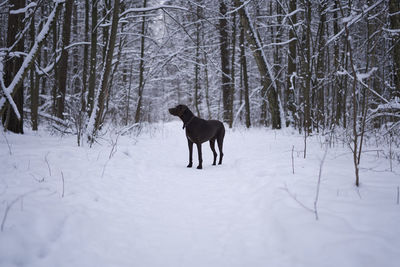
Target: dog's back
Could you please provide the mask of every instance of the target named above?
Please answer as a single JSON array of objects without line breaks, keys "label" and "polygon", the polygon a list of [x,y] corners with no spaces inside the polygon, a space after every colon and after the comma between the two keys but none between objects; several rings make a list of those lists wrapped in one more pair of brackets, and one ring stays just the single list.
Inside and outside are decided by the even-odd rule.
[{"label": "dog's back", "polygon": [[195,117],[191,123],[186,126],[186,134],[193,142],[198,143],[203,143],[212,139],[224,138],[225,133],[225,129],[223,123],[217,120],[206,120],[196,117]]}]

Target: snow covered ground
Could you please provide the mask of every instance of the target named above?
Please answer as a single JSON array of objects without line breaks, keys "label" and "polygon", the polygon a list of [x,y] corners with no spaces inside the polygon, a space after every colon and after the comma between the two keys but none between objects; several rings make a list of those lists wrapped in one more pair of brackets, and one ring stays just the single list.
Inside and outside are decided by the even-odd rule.
[{"label": "snow covered ground", "polygon": [[[10,149],[4,135],[0,136],[0,217],[2,229],[0,233],[0,266],[50,266],[147,266],[277,266],[337,267],[400,266],[400,207],[397,203],[397,188],[400,184],[400,166],[394,165],[394,172],[389,172],[389,163],[375,152],[364,153],[361,166],[361,188],[354,187],[354,173],[351,154],[346,146],[339,145],[329,149],[323,168],[318,208],[319,220],[314,219],[313,207],[320,163],[324,151],[317,137],[309,138],[307,159],[302,158],[303,138],[287,130],[277,131],[258,129],[228,131],[225,138],[225,155],[223,166],[211,166],[212,154],[207,144],[203,144],[203,170],[187,169],[187,146],[180,121],[150,126],[137,138],[122,136],[118,139],[115,154],[109,159],[112,148],[107,136],[92,148],[77,147],[75,137],[60,137],[41,132],[22,135],[6,134]],[[294,174],[292,174],[292,148],[294,144]],[[193,165],[197,166],[196,148]]]}]

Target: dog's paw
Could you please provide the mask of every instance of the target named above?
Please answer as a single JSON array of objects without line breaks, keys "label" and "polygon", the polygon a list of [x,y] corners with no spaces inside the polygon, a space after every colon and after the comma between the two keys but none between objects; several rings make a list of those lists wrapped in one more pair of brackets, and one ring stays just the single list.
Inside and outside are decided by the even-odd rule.
[{"label": "dog's paw", "polygon": [[187,168],[191,168],[192,167],[192,163],[189,163],[187,166]]},{"label": "dog's paw", "polygon": [[200,165],[196,167],[198,168],[196,169],[202,169],[202,166]]}]

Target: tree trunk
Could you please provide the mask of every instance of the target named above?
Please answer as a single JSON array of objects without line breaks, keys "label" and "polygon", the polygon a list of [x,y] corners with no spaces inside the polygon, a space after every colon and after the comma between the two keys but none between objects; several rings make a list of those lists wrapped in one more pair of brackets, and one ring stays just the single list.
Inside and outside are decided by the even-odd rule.
[{"label": "tree trunk", "polygon": [[[30,78],[31,100],[31,118],[32,130],[37,132],[38,128],[38,116],[39,94],[39,75],[36,74],[34,68],[31,68],[30,74]],[[30,48],[32,49],[33,46],[35,41],[35,20],[33,16],[31,21],[30,28],[30,34],[31,44]],[[38,60],[38,64],[40,67],[40,56],[39,54]]]},{"label": "tree trunk", "polygon": [[[289,17],[290,25],[289,33],[288,37],[290,41],[288,47],[288,60],[286,94],[286,102],[285,100],[287,113],[286,125],[289,126],[291,123],[293,126],[296,124],[297,112],[295,104],[296,103],[295,96],[296,85],[297,59],[296,61],[297,55],[297,40],[293,40],[296,36],[295,30],[295,26],[297,23],[297,16],[298,15],[294,14]],[[296,0],[290,0],[289,5],[289,15],[297,9]]]},{"label": "tree trunk", "polygon": [[[2,118],[3,124],[7,130],[9,130],[15,133],[19,133],[23,134],[23,114],[24,90],[22,82],[14,91],[12,96],[21,117],[18,120],[18,117],[9,103],[6,104],[6,108]],[[20,13],[14,14],[10,13],[8,17],[7,43],[7,47],[12,47],[17,40],[17,35],[21,33],[24,28],[23,22],[25,15],[24,13]],[[4,80],[5,86],[9,86],[21,67],[23,62],[23,57],[13,57],[5,61],[5,69]],[[25,7],[25,0],[10,0],[9,2],[11,6],[10,10],[17,10]],[[24,37],[22,36],[12,51],[24,52]]]},{"label": "tree trunk", "polygon": [[[143,94],[144,80],[144,49],[145,43],[146,17],[144,16],[142,17],[141,34],[141,46],[139,68],[139,79],[138,98],[137,107],[135,115],[135,123],[139,122],[141,118],[141,110]],[[143,0],[143,8],[146,8],[147,4],[147,0]]]},{"label": "tree trunk", "polygon": [[[207,107],[208,119],[211,119],[211,107],[209,93],[209,83],[208,70],[208,66],[207,53],[205,52],[203,53],[203,57],[204,63],[203,61],[204,66],[204,70],[205,88],[205,95],[206,103]],[[203,39],[204,41],[204,38]]]},{"label": "tree trunk", "polygon": [[[391,92],[391,96],[392,98],[396,97],[400,97],[400,39],[399,34],[394,34],[392,35],[393,41],[393,60],[394,66],[393,70],[394,74],[393,76],[394,78],[393,80],[394,84],[393,88],[394,88]],[[389,0],[389,13],[391,14],[390,19],[390,24],[392,29],[396,30],[400,29],[400,2],[397,0]]]},{"label": "tree trunk", "polygon": [[248,78],[247,63],[245,51],[245,47],[244,36],[245,35],[243,27],[240,27],[240,35],[239,39],[240,45],[240,50],[241,54],[240,57],[242,73],[243,81],[244,96],[245,108],[245,118],[246,126],[248,129],[251,125],[250,105],[249,96],[249,89]]},{"label": "tree trunk", "polygon": [[200,115],[199,103],[200,101],[199,97],[200,85],[200,79],[199,72],[200,66],[199,68],[200,62],[200,56],[199,52],[200,48],[200,13],[201,9],[198,5],[196,11],[197,11],[196,32],[196,42],[195,63],[195,86],[194,84],[195,90],[194,103],[196,111],[198,117],[202,117]]},{"label": "tree trunk", "polygon": [[227,8],[226,4],[224,0],[220,0],[219,4],[219,8],[220,16],[219,21],[220,45],[221,67],[221,87],[222,91],[223,113],[223,122],[229,122],[230,115],[230,111],[229,107],[230,101],[231,83],[230,79],[229,52],[228,21],[226,17]]},{"label": "tree trunk", "polygon": [[[281,56],[281,50],[282,50],[279,45],[275,45],[273,54],[274,62],[274,67],[273,67],[275,75],[275,82],[276,86],[275,88],[279,99],[284,99],[280,96],[282,96],[281,81],[281,72],[283,64]],[[271,40],[277,44],[281,43],[282,29],[282,16],[283,18],[282,10],[281,6],[278,4],[276,4],[276,27],[271,27],[272,32],[273,32],[275,28],[275,32],[272,37]],[[271,15],[273,15],[273,6],[271,2]]]},{"label": "tree trunk", "polygon": [[[277,93],[271,66],[269,66],[263,53],[261,43],[250,22],[250,19],[244,6],[238,10],[240,16],[240,20],[246,34],[246,37],[260,73],[263,90],[268,92],[268,99],[272,122],[272,129],[280,129],[281,125],[280,110],[278,100],[278,95]],[[239,0],[234,0],[236,8],[242,7],[242,2]]]},{"label": "tree trunk", "polygon": [[325,83],[324,79],[325,75],[325,66],[327,65],[325,61],[325,31],[326,15],[327,1],[320,3],[319,11],[320,15],[320,19],[318,33],[318,49],[316,69],[316,79],[317,77],[316,86],[316,90],[318,107],[316,113],[316,119],[319,126],[323,128],[325,127],[325,91],[324,93]]},{"label": "tree trunk", "polygon": [[[103,26],[102,29],[103,35],[102,33],[103,41],[103,48],[102,57],[104,63],[106,56],[106,55],[109,39],[109,27],[107,26]],[[111,0],[103,0],[103,14],[104,22],[108,23],[111,19],[110,18],[110,13],[107,11],[111,10]]]},{"label": "tree trunk", "polygon": [[132,61],[130,69],[129,82],[128,91],[126,99],[126,114],[125,125],[128,125],[129,121],[130,102],[131,94],[132,79],[133,73],[133,63]]},{"label": "tree trunk", "polygon": [[[86,104],[85,95],[87,91],[87,87],[88,57],[88,45],[84,45],[83,58],[82,82],[81,101],[81,109],[82,113],[84,113],[86,109]],[[89,41],[89,0],[85,0],[85,15],[84,36],[84,41],[87,42]]]},{"label": "tree trunk", "polygon": [[65,0],[65,7],[64,20],[62,30],[62,47],[60,60],[59,64],[58,75],[58,86],[59,90],[57,96],[57,112],[56,114],[58,118],[63,119],[64,117],[65,101],[66,87],[68,68],[68,52],[65,48],[70,44],[71,28],[71,20],[72,16],[73,0]]},{"label": "tree trunk", "polygon": [[92,3],[92,10],[91,14],[92,18],[91,23],[91,40],[90,63],[89,80],[88,85],[88,98],[87,102],[88,106],[88,115],[91,116],[94,106],[94,92],[96,84],[96,78],[97,74],[96,70],[97,66],[97,36],[98,12],[97,5],[98,1],[93,0]]},{"label": "tree trunk", "polygon": [[[340,80],[337,73],[334,77],[333,89],[335,96],[335,98],[333,102],[332,100],[333,105],[332,112],[335,112],[335,125],[340,125],[341,111],[341,93]],[[334,64],[335,72],[336,74],[339,69],[340,63],[339,42],[335,40],[334,45]],[[334,8],[335,10],[333,14],[333,33],[335,37],[337,35],[339,31],[338,20],[337,2],[335,0]]]},{"label": "tree trunk", "polygon": [[305,14],[306,18],[306,31],[305,50],[306,59],[305,57],[304,67],[305,83],[303,92],[304,102],[304,129],[307,134],[311,133],[311,111],[310,102],[311,80],[312,71],[311,68],[311,0],[306,0],[306,10]]},{"label": "tree trunk", "polygon": [[231,88],[229,96],[229,115],[230,113],[229,120],[229,127],[232,128],[233,122],[234,104],[233,106],[234,101],[235,85],[235,60],[236,40],[236,13],[233,14],[232,23],[232,38],[231,36],[232,41],[232,45],[231,66]]}]

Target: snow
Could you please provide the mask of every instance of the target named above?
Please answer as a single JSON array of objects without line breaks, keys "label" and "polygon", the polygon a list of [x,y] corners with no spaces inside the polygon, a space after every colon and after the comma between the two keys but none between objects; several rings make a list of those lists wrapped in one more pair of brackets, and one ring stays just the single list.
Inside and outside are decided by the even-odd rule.
[{"label": "snow", "polygon": [[374,68],[370,68],[372,69],[370,70],[366,73],[359,73],[359,72],[356,74],[357,78],[360,82],[362,82],[366,79],[369,79],[377,70],[377,69],[375,66]]},{"label": "snow", "polygon": [[[324,151],[318,137],[308,137],[307,160],[302,157],[303,139],[292,130],[246,129],[227,130],[224,146],[225,159],[221,166],[211,166],[212,154],[207,144],[203,144],[203,170],[186,168],[188,153],[181,121],[145,126],[140,136],[119,136],[116,147],[112,145],[118,138],[114,135],[106,135],[91,147],[76,147],[76,137],[69,136],[59,137],[43,132],[29,132],[24,135],[5,133],[0,136],[0,218],[3,228],[0,234],[0,266],[147,266],[331,266],[338,267],[377,266],[396,267],[400,259],[400,205],[396,204],[397,189],[400,184],[400,166],[393,165],[394,172],[387,171],[390,163],[369,146],[361,161],[361,188],[355,188],[351,153],[346,146],[339,143],[329,149],[323,166],[318,205],[319,220],[306,208],[313,209],[319,170]],[[294,174],[292,174],[292,146],[294,146]],[[197,159],[195,150],[194,166]]]}]

